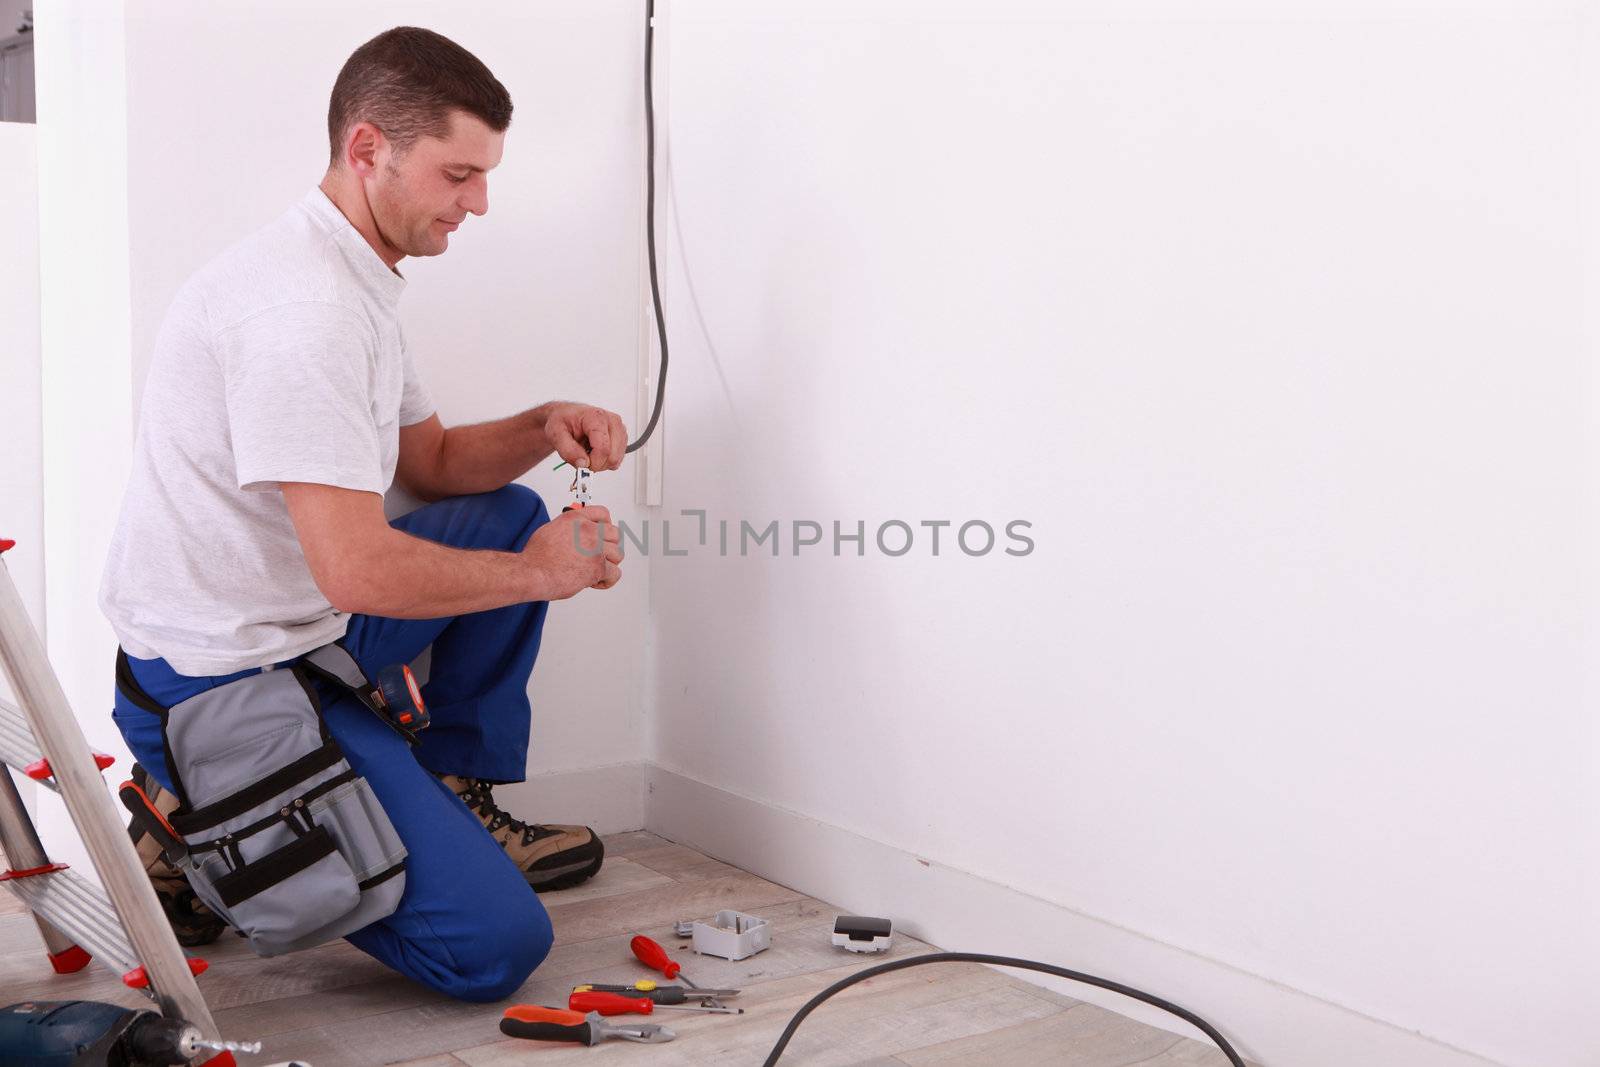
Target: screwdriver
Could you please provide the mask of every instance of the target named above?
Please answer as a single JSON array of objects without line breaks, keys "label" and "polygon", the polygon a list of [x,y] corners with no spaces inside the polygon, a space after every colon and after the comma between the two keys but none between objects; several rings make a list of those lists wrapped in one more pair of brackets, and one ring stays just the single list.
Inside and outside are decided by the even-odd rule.
[{"label": "screwdriver", "polygon": [[678,1005],[692,1000],[735,996],[741,991],[737,989],[686,989],[682,986],[660,985],[651,980],[641,980],[630,985],[616,985],[589,983],[573,987],[573,992],[592,991],[643,995],[660,1005]]},{"label": "screwdriver", "polygon": [[683,1010],[715,1013],[742,1014],[743,1008],[733,1008],[717,1005],[659,1005],[648,996],[632,997],[613,992],[575,990],[569,995],[568,1008],[574,1011],[583,1012],[595,1011],[606,1016],[635,1013],[650,1015],[658,1005],[667,1010]]},{"label": "screwdriver", "polygon": [[595,1045],[609,1038],[615,1038],[650,1043],[670,1041],[677,1035],[671,1029],[655,1024],[637,1024],[619,1025],[606,1023],[598,1012],[583,1013],[532,1005],[517,1005],[507,1009],[500,1023],[500,1031],[509,1036],[534,1040],[559,1041]]},{"label": "screwdriver", "polygon": [[635,935],[630,943],[633,952],[637,958],[651,968],[664,974],[667,979],[680,978],[684,984],[697,991],[701,988],[686,975],[681,973],[681,966],[669,958],[660,944],[644,935]]}]

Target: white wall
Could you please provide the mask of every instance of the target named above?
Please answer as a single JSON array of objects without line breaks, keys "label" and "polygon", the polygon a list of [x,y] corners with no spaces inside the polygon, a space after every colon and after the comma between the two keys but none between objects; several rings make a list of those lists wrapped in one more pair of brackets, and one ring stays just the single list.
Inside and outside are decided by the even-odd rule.
[{"label": "white wall", "polygon": [[[4,205],[7,224],[0,228],[0,263],[6,264],[0,281],[0,428],[6,444],[0,470],[0,538],[15,540],[19,544],[4,555],[4,564],[37,626],[44,627],[44,576],[40,383],[38,237],[38,193],[35,125],[0,122],[0,205]],[[0,671],[0,695],[15,703],[15,695]],[[17,775],[24,795],[31,799],[34,783]]]},{"label": "white wall", "polygon": [[[126,749],[109,715],[116,638],[95,605],[100,563],[104,560],[127,467],[131,434],[126,107],[123,21],[120,7],[91,0],[57,0],[38,13],[37,59],[41,388],[46,636],[52,664],[92,746],[118,757],[121,770],[128,768]],[[89,871],[86,855],[59,799],[48,793],[40,805],[39,828],[52,857]]]},{"label": "white wall", "polygon": [[[448,255],[401,264],[410,281],[402,307],[407,339],[447,425],[497,418],[556,397],[587,401],[623,412],[633,426],[637,355],[642,143],[642,8],[635,3],[503,2],[469,6],[424,2],[214,4],[184,0],[134,6],[128,14],[129,184],[135,381],[142,385],[157,328],[173,294],[187,275],[229,244],[274,218],[319,181],[327,161],[327,96],[340,66],[355,46],[395,24],[422,25],[450,36],[483,59],[512,93],[515,109],[502,165],[490,177],[490,211],[455,234]],[[648,585],[641,560],[609,595],[588,594],[553,606],[532,688],[536,711],[529,771],[535,775],[637,763],[644,757],[642,667]],[[576,796],[561,788],[528,795],[537,819],[592,821],[602,829],[636,829],[642,818],[642,794],[616,811],[593,806],[621,789],[642,789],[640,777]],[[631,471],[596,479],[596,499],[630,515]],[[526,478],[556,510],[569,500],[566,479],[545,469]]]},{"label": "white wall", "polygon": [[[1595,1064],[1595,810],[1593,588],[1596,412],[1579,216],[1597,208],[1595,173],[1577,179],[1594,100],[1579,62],[1577,4],[1002,3],[765,4],[680,0],[671,8],[670,155],[678,236],[666,255],[674,352],[666,509],[710,508],[711,518],[822,521],[1031,519],[1038,549],[1027,558],[927,554],[833,558],[827,547],[778,558],[653,558],[657,760],[670,773],[930,860],[1194,955],[1210,972],[1121,971],[1115,976],[1202,1009],[1267,1065],[1406,1064],[1294,1033],[1260,1004],[1223,999],[1217,977],[1256,975],[1263,998],[1288,986],[1356,1025],[1420,1032],[1440,1062],[1562,1067]],[[829,895],[869,876],[819,854],[796,885],[849,909],[895,902]],[[998,914],[971,921],[1071,967],[1091,962],[1047,927],[1016,931]],[[735,862],[807,847],[744,837],[726,847]]]}]

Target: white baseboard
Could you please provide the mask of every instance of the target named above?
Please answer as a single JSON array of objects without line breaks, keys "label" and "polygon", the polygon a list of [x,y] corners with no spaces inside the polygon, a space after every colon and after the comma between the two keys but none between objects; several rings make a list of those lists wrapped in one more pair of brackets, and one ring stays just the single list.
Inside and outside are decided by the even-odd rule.
[{"label": "white baseboard", "polygon": [[536,822],[587,825],[602,835],[638,830],[645,826],[645,802],[648,763],[636,761],[603,766],[536,775],[523,782],[495,786],[496,803],[517,817]]},{"label": "white baseboard", "polygon": [[[856,913],[889,917],[899,930],[949,951],[979,952],[1040,960],[1122,982],[1163,996],[1212,1022],[1246,1059],[1265,1067],[1483,1067],[1496,1062],[1174,946],[814,819],[715,787],[685,775],[648,763],[644,828],[771,880]],[[1029,971],[1011,970],[1007,973],[1185,1036],[1205,1040],[1201,1034],[1170,1015],[1118,995]]]}]

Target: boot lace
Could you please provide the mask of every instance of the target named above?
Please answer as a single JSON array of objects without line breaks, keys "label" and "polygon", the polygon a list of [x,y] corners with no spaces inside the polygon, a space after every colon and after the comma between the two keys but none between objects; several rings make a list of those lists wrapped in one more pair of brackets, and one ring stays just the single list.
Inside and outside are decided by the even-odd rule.
[{"label": "boot lace", "polygon": [[521,834],[521,845],[525,847],[542,838],[558,832],[547,826],[527,823],[513,817],[495,804],[492,794],[492,784],[483,779],[466,779],[470,787],[459,796],[468,807],[487,820],[486,827],[492,834],[508,828],[515,834]]}]

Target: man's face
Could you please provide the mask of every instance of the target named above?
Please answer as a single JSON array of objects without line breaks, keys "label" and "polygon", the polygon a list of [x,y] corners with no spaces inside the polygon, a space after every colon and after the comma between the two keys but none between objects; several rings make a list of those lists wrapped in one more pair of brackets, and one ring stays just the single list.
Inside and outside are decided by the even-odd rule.
[{"label": "man's face", "polygon": [[488,210],[487,173],[501,162],[505,132],[495,132],[475,116],[459,110],[450,112],[448,133],[441,138],[423,136],[398,155],[386,141],[367,182],[368,200],[382,238],[405,256],[435,256],[447,250],[449,234],[470,214],[483,215]]}]

